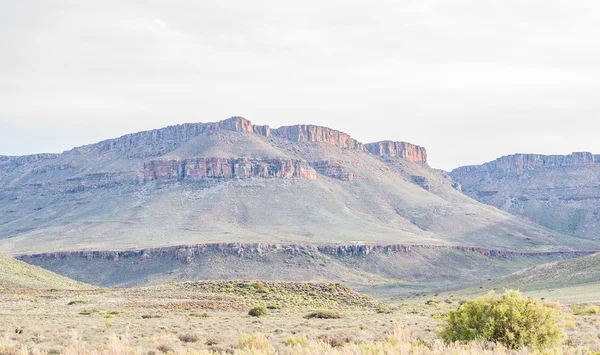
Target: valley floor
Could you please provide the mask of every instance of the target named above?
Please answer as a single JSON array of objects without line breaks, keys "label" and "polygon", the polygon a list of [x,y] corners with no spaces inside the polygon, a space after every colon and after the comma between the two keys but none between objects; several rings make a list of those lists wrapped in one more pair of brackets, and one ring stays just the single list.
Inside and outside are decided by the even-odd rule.
[{"label": "valley floor", "polygon": [[[0,354],[158,354],[162,353],[191,354],[201,353],[280,354],[358,354],[362,353],[403,354],[481,354],[527,353],[509,351],[500,347],[485,344],[445,345],[438,339],[436,332],[443,314],[458,307],[459,298],[448,295],[406,299],[403,303],[385,304],[355,292],[341,284],[319,283],[202,281],[132,289],[52,290],[13,289],[0,291]],[[600,314],[583,316],[566,316],[564,320],[568,337],[556,354],[589,353],[586,349],[598,351],[600,347]],[[308,313],[326,310],[340,319],[306,319]],[[265,306],[270,314],[259,318],[248,316],[248,310],[255,306]],[[569,306],[559,306],[568,312]]]}]

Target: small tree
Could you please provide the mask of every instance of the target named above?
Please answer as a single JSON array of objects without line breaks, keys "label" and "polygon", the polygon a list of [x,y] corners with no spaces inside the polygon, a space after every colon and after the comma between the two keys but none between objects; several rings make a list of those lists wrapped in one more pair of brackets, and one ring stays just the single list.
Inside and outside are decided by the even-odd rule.
[{"label": "small tree", "polygon": [[543,349],[557,345],[563,336],[563,331],[558,325],[560,318],[561,312],[525,297],[518,291],[510,290],[501,295],[497,295],[491,292],[485,296],[464,302],[456,311],[451,311],[446,318],[446,323],[441,333],[442,338],[447,342],[481,340],[500,343],[512,349],[518,349],[526,346],[535,349]]}]

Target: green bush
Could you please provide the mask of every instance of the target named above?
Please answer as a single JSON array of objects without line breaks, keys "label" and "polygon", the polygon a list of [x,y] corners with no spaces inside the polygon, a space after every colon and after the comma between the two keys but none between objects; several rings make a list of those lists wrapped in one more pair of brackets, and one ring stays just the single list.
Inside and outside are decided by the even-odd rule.
[{"label": "green bush", "polygon": [[256,306],[249,311],[248,315],[255,317],[260,317],[267,316],[268,314],[268,309],[262,306]]},{"label": "green bush", "polygon": [[468,300],[456,310],[448,313],[445,325],[440,334],[446,342],[481,340],[500,343],[512,349],[518,349],[526,346],[533,349],[543,349],[557,345],[563,336],[563,331],[558,324],[561,316],[561,312],[525,297],[520,292],[510,290],[501,295],[497,295],[492,292],[485,296],[472,300]]},{"label": "green bush", "polygon": [[600,307],[595,305],[574,305],[571,311],[573,315],[590,315],[599,314],[600,312]]}]

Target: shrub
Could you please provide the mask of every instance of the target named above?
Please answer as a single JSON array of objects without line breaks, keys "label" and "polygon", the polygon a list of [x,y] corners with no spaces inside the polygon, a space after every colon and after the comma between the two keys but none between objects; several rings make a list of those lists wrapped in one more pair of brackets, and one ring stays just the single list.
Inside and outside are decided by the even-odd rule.
[{"label": "shrub", "polygon": [[162,318],[162,316],[158,314],[146,314],[141,316],[142,319],[147,319]]},{"label": "shrub", "polygon": [[310,319],[314,318],[321,319],[338,319],[342,318],[342,315],[337,312],[333,311],[325,310],[319,310],[321,311],[316,311],[308,314],[303,318]]},{"label": "shrub", "polygon": [[600,312],[600,307],[595,305],[574,305],[572,308],[571,313],[574,315],[590,315],[599,314]]},{"label": "shrub", "polygon": [[348,334],[341,331],[331,332],[327,334],[321,335],[317,338],[322,342],[327,344],[333,348],[341,347],[352,341],[352,337]]},{"label": "shrub", "polygon": [[472,300],[467,301],[456,310],[449,312],[445,325],[441,332],[442,338],[447,342],[481,340],[500,343],[512,349],[517,349],[526,346],[535,349],[543,349],[557,344],[563,336],[563,331],[558,325],[561,312],[543,305],[523,296],[520,292],[510,290],[501,295],[496,295],[492,292],[485,296]]},{"label": "shrub", "polygon": [[260,317],[267,316],[268,314],[268,309],[262,306],[256,306],[251,309],[248,314],[249,315],[253,317]]},{"label": "shrub", "polygon": [[179,340],[185,343],[194,343],[198,342],[199,338],[196,334],[182,334],[184,335],[179,335]]},{"label": "shrub", "polygon": [[207,338],[205,342],[205,345],[209,346],[213,346],[219,344],[221,341],[221,339],[217,337],[213,336],[211,336]]},{"label": "shrub", "polygon": [[309,343],[310,343],[308,337],[305,335],[302,335],[298,336],[294,336],[284,341],[282,343],[288,347],[294,347],[298,346],[303,348],[308,347]]},{"label": "shrub", "polygon": [[386,313],[390,310],[389,309],[386,304],[382,304],[378,306],[375,311],[380,314],[385,313]]},{"label": "shrub", "polygon": [[564,323],[564,327],[567,329],[571,329],[575,328],[576,324],[574,318],[570,316],[569,316],[565,318]]},{"label": "shrub", "polygon": [[174,350],[171,346],[165,344],[158,346],[158,348],[157,349],[163,353],[167,353],[172,352],[170,353],[174,352]]},{"label": "shrub", "polygon": [[440,303],[438,301],[433,299],[430,299],[426,301],[425,304],[431,306],[436,306]]},{"label": "shrub", "polygon": [[273,348],[268,339],[263,335],[259,333],[255,333],[251,335],[245,334],[241,334],[238,340],[238,349],[259,350],[272,351]]},{"label": "shrub", "polygon": [[113,314],[106,314],[104,317],[104,318],[109,319],[115,318],[115,315]]}]

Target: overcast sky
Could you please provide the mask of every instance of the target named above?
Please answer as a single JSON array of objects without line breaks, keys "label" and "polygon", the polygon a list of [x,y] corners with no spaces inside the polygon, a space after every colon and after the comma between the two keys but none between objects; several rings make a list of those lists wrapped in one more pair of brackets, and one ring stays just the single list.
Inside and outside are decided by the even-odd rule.
[{"label": "overcast sky", "polygon": [[19,155],[40,152],[57,152],[123,134],[187,122],[215,121],[236,115],[273,127],[307,122],[339,129],[364,142],[388,139],[409,141],[426,147],[433,167],[446,169],[485,162],[515,152],[562,153],[589,151],[600,153],[600,1],[594,0],[315,0],[293,1],[271,0],[51,0],[0,0],[0,155]]}]

